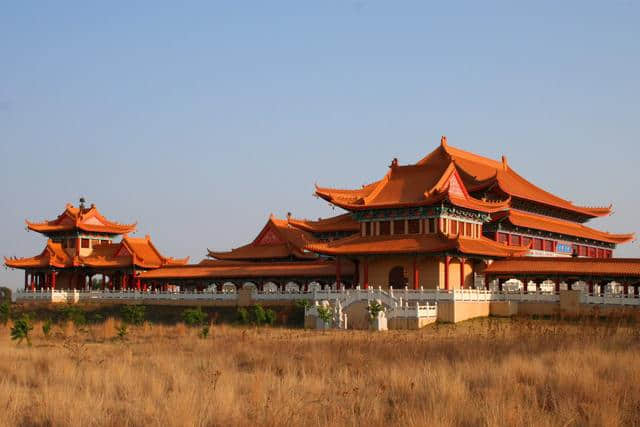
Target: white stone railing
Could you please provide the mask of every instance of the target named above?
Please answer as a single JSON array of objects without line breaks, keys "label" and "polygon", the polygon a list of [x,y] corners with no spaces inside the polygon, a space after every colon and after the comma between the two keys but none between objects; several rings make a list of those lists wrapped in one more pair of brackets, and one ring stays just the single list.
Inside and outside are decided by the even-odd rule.
[{"label": "white stone railing", "polygon": [[389,310],[387,316],[389,319],[394,318],[422,318],[437,317],[437,302],[431,305],[427,304],[422,306],[417,303],[413,305],[407,303],[403,306],[396,306]]},{"label": "white stone railing", "polygon": [[584,304],[594,304],[617,305],[623,305],[640,306],[640,298],[632,294],[626,294],[621,293],[617,294],[594,295],[586,294],[581,294],[581,302]]},{"label": "white stone railing", "polygon": [[[404,289],[398,290],[391,288],[387,291],[380,288],[371,288],[365,289],[318,290],[307,292],[289,292],[280,290],[276,292],[254,291],[251,295],[254,301],[291,301],[307,299],[311,302],[318,301],[340,301],[344,309],[357,301],[379,301],[387,307],[404,306],[409,302],[438,302],[442,301],[473,302],[502,301],[537,302],[558,302],[560,298],[559,294],[554,292],[522,292],[494,291],[479,289],[449,290],[423,289]],[[98,301],[110,302],[136,300],[201,302],[202,301],[237,301],[238,293],[204,291],[196,292],[183,291],[181,292],[123,291],[99,290],[93,291],[67,290],[18,290],[11,295],[16,302],[41,302],[66,303]],[[640,298],[632,294],[626,295],[622,293],[599,295],[591,295],[584,293],[581,296],[581,302],[587,304],[600,304],[640,306]]]}]

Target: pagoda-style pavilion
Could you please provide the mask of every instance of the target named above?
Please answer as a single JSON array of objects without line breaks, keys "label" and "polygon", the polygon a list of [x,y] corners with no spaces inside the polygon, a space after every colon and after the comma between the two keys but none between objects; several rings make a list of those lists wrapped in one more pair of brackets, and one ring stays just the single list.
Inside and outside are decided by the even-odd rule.
[{"label": "pagoda-style pavilion", "polygon": [[617,244],[633,240],[633,234],[612,234],[593,229],[582,224],[589,219],[611,214],[611,207],[580,207],[543,190],[523,178],[510,168],[505,157],[499,162],[449,146],[446,137],[442,137],[440,146],[416,164],[400,166],[395,158],[382,179],[358,189],[351,190],[316,187],[316,195],[339,207],[349,211],[361,226],[358,235],[306,246],[309,251],[354,260],[359,266],[359,283],[364,287],[382,285],[451,289],[471,287],[476,273],[482,273],[492,260],[525,255],[576,256],[608,258]]},{"label": "pagoda-style pavilion", "polygon": [[208,250],[208,258],[198,264],[185,266],[168,266],[141,274],[143,281],[154,288],[179,285],[181,289],[196,289],[201,290],[214,286],[219,291],[235,290],[241,287],[254,287],[260,290],[274,291],[279,289],[293,291],[307,290],[310,284],[317,286],[331,286],[336,280],[336,270],[346,284],[351,286],[355,270],[354,264],[347,260],[338,266],[334,260],[321,256],[306,249],[307,245],[321,241],[318,235],[326,236],[326,238],[353,233],[354,225],[359,230],[359,225],[348,217],[335,218],[315,221],[293,219],[289,214],[287,220],[278,219],[272,215],[254,240],[247,244],[229,251],[216,251]]},{"label": "pagoda-style pavilion", "polygon": [[[189,259],[174,259],[163,256],[152,243],[149,236],[142,238],[129,237],[127,233],[134,232],[137,224],[120,224],[106,219],[93,204],[85,208],[83,199],[77,208],[68,203],[63,212],[54,220],[37,223],[26,221],[28,229],[41,233],[48,237],[47,243],[41,254],[28,258],[5,258],[5,265],[12,268],[23,269],[25,273],[24,289],[87,289],[96,284],[102,288],[119,289],[135,288],[140,289],[141,285],[139,273],[145,271],[171,265],[185,265]],[[113,240],[124,234],[119,243]],[[94,276],[98,276],[98,282],[93,282]]]}]

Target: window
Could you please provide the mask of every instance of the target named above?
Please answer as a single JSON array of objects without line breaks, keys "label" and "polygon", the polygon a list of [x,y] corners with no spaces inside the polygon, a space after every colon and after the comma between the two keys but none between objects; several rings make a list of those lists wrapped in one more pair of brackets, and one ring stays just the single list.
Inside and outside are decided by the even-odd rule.
[{"label": "window", "polygon": [[81,239],[81,248],[89,248],[90,246],[89,239]]},{"label": "window", "polygon": [[533,240],[533,249],[536,250],[541,250],[543,249],[543,245],[542,240],[543,239],[535,238]]},{"label": "window", "polygon": [[603,249],[599,248],[597,250],[597,257],[600,258],[604,258],[604,253]]},{"label": "window", "polygon": [[529,246],[532,240],[531,238],[527,237],[522,237],[522,245],[525,246]]},{"label": "window", "polygon": [[590,247],[588,249],[588,256],[593,258],[596,257],[596,248]]},{"label": "window", "polygon": [[67,240],[65,239],[64,238],[61,242],[61,246],[62,248],[66,248],[67,246]]},{"label": "window", "polygon": [[450,234],[454,235],[458,233],[458,222],[455,220],[450,220]]},{"label": "window", "polygon": [[414,219],[408,221],[408,233],[411,234],[418,234],[420,231],[420,221],[416,219]]},{"label": "window", "polygon": [[67,248],[75,248],[76,244],[76,240],[74,239],[68,239],[67,242]]},{"label": "window", "polygon": [[373,235],[372,228],[372,222],[367,222],[363,225],[365,225],[365,236],[369,236]]},{"label": "window", "polygon": [[380,235],[390,235],[390,221],[380,221],[379,224],[379,230]]},{"label": "window", "polygon": [[429,218],[428,221],[428,233],[435,233],[436,231],[436,227],[435,218]]},{"label": "window", "polygon": [[472,235],[472,224],[470,223],[466,223],[466,231],[465,235],[471,237]]},{"label": "window", "polygon": [[393,223],[394,229],[394,233],[395,235],[402,234],[406,234],[405,231],[405,221],[403,220],[394,220]]},{"label": "window", "polygon": [[92,247],[100,244],[101,243],[100,240],[95,239],[91,241],[91,245]]},{"label": "window", "polygon": [[553,241],[549,240],[545,240],[544,243],[544,251],[551,252],[553,251]]},{"label": "window", "polygon": [[588,255],[587,248],[586,246],[580,245],[578,248],[578,255],[584,257]]},{"label": "window", "polygon": [[506,233],[497,233],[497,241],[501,243],[505,243],[506,244],[508,240],[508,237]]},{"label": "window", "polygon": [[520,246],[521,242],[521,236],[517,235],[512,235],[511,244],[511,245],[516,246]]}]

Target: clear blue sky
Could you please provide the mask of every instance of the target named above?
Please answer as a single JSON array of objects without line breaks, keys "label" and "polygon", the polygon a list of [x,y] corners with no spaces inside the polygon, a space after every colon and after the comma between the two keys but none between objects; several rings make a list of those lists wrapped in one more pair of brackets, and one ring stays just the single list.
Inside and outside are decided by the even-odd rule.
[{"label": "clear blue sky", "polygon": [[[434,148],[445,133],[450,144],[492,157],[507,155],[511,166],[535,183],[577,203],[615,206],[615,215],[592,224],[614,232],[639,232],[640,52],[640,1],[575,1],[505,2],[344,1],[242,1],[189,3],[133,2],[7,2],[0,8],[0,101],[1,255],[31,256],[41,251],[46,239],[25,229],[24,220],[52,219],[82,194],[113,220],[139,222],[139,236],[148,233],[165,254],[201,260],[207,247],[220,250],[244,244],[258,232],[271,212],[313,218],[334,213],[324,202],[312,197],[313,184],[353,187],[381,177],[394,156],[402,163],[412,163]],[[21,285],[22,272],[1,269],[0,284]],[[637,242],[620,247],[617,256],[640,256]]]}]

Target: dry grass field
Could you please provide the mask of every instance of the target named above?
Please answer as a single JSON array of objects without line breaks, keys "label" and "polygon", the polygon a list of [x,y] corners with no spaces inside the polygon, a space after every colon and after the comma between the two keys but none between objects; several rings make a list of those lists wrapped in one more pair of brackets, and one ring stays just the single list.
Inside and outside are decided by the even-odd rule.
[{"label": "dry grass field", "polygon": [[132,329],[124,342],[115,337],[117,323],[109,318],[103,325],[92,325],[78,332],[72,325],[54,326],[51,337],[45,338],[36,323],[31,346],[10,341],[8,327],[0,327],[0,425],[92,426],[202,426],[257,425],[262,426],[339,425],[586,426],[640,425],[640,333],[637,328],[614,322],[608,324],[486,319],[457,325],[434,325],[419,331],[359,332],[318,332],[293,329],[214,326],[206,340],[185,325],[165,326],[146,325]]}]

